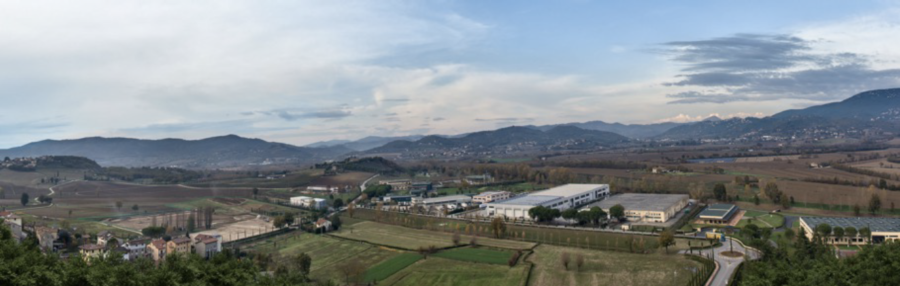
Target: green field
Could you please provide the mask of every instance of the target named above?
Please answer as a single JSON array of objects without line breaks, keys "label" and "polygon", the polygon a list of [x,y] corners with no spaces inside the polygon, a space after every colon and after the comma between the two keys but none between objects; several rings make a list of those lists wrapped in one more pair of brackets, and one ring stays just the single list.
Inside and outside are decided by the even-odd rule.
[{"label": "green field", "polygon": [[424,256],[414,253],[403,253],[370,268],[366,272],[363,281],[369,283],[367,282],[381,281],[385,279],[422,259]]},{"label": "green field", "polygon": [[431,256],[408,267],[382,281],[378,282],[378,285],[386,286],[391,285],[401,286],[408,285],[412,286],[429,285],[479,286],[520,286],[525,284],[528,274],[528,266],[520,265],[512,268],[504,265],[497,265],[458,261]]},{"label": "green field", "polygon": [[[483,238],[492,236],[488,223],[475,223],[443,218],[425,217],[402,213],[391,213],[385,212],[380,221],[396,225],[417,229],[431,230],[444,233],[446,240],[450,241],[451,232],[459,231],[464,234],[478,234],[479,244],[486,246],[513,249],[526,249],[531,247],[516,247],[508,244],[513,243],[532,243],[540,243],[603,250],[612,250],[632,252],[663,252],[659,248],[657,236],[622,233],[617,233],[580,230],[569,228],[544,228],[507,224],[507,231],[504,240],[489,241]],[[375,220],[376,215],[374,210],[366,209],[356,209],[355,217],[359,219]],[[676,246],[670,247],[670,251],[687,248],[687,239],[677,239]],[[412,231],[404,228],[399,228],[400,233]],[[469,239],[463,238],[461,242],[466,243]],[[365,237],[366,241],[375,241]]]},{"label": "green field", "polygon": [[784,225],[784,218],[782,215],[774,214],[770,214],[761,212],[753,211],[747,211],[743,219],[738,223],[736,227],[741,228],[749,224],[754,224],[761,228],[778,228]]},{"label": "green field", "polygon": [[488,263],[492,264],[507,265],[513,253],[509,251],[504,251],[480,248],[470,248],[458,248],[442,251],[432,256],[435,256],[450,259],[463,261],[474,262]]},{"label": "green field", "polygon": [[365,265],[375,265],[400,255],[400,252],[386,250],[370,244],[340,239],[322,235],[316,235],[305,233],[299,235],[292,233],[274,237],[257,243],[242,247],[242,250],[254,253],[268,254],[285,256],[295,256],[301,253],[306,253],[312,257],[311,278],[318,281],[327,280],[341,282],[345,279],[339,270],[350,260],[358,261]]},{"label": "green field", "polygon": [[[398,226],[367,221],[354,224],[351,226],[345,226],[342,230],[332,233],[332,235],[351,239],[365,241],[400,249],[415,250],[432,246],[439,248],[444,248],[453,246],[452,233],[414,229]],[[477,244],[491,247],[511,249],[530,249],[536,245],[533,243],[509,240],[495,239],[484,237],[476,237]],[[465,235],[461,235],[460,244],[468,244],[471,240],[471,236]]]},{"label": "green field", "polygon": [[[690,278],[694,271],[700,264],[681,255],[639,254],[590,250],[544,245],[536,247],[533,254],[529,256],[527,260],[535,264],[531,274],[530,285],[617,285],[687,285]],[[564,252],[569,254],[570,262],[568,271],[562,264],[561,259]],[[575,262],[579,254],[584,258],[584,264],[579,271]]]}]

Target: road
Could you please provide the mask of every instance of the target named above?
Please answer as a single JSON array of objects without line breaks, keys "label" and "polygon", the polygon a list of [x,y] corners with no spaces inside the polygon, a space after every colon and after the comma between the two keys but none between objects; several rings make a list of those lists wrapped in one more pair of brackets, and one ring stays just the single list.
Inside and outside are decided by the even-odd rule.
[{"label": "road", "polygon": [[379,174],[376,174],[374,175],[360,184],[360,190],[361,192],[365,190],[366,186],[368,183],[370,181],[375,178],[379,176]]},{"label": "road", "polygon": [[[719,265],[719,270],[715,275],[710,285],[715,286],[723,286],[728,284],[730,278],[739,265],[744,262],[745,257],[740,257],[734,258],[721,255],[722,252],[730,251],[732,245],[735,252],[745,253],[745,256],[750,259],[755,259],[759,258],[759,254],[755,250],[744,247],[739,241],[734,240],[732,244],[732,238],[728,238],[721,246],[711,250],[710,249],[706,249],[699,252],[694,251],[694,255],[700,255],[704,257],[708,257],[708,255],[714,255],[714,259]],[[681,251],[681,253],[687,253],[687,251]]]}]

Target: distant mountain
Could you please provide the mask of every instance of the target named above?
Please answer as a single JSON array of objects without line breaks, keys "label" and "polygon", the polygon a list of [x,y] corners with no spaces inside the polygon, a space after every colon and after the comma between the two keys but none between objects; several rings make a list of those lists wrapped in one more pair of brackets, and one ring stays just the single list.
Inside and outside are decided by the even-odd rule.
[{"label": "distant mountain", "polygon": [[470,133],[462,137],[450,138],[439,136],[427,136],[415,141],[402,140],[391,142],[383,146],[366,151],[365,154],[394,153],[399,153],[406,157],[412,158],[429,157],[452,157],[485,156],[512,154],[524,152],[561,150],[581,150],[596,149],[611,146],[629,141],[630,139],[621,135],[609,132],[583,129],[573,126],[560,126],[544,131],[531,127],[514,126],[495,130]]},{"label": "distant mountain", "polygon": [[661,134],[675,127],[683,125],[685,123],[678,123],[670,122],[650,124],[634,124],[608,123],[601,121],[588,121],[590,122],[576,123],[570,123],[551,125],[537,126],[533,127],[543,131],[546,131],[559,126],[572,126],[587,130],[606,131],[622,135],[630,138],[641,139],[653,137]]},{"label": "distant mountain", "polygon": [[867,134],[876,134],[880,132],[891,132],[898,135],[900,128],[900,88],[875,90],[861,93],[842,101],[795,110],[788,110],[765,118],[735,118],[724,120],[706,120],[673,128],[655,138],[662,139],[735,138],[752,138],[764,136],[804,138],[831,138],[835,136],[854,137],[861,137]]},{"label": "distant mountain", "polygon": [[414,141],[426,137],[423,135],[410,135],[408,136],[385,137],[373,136],[369,136],[355,141],[343,140],[334,140],[318,142],[304,146],[306,147],[342,147],[357,151],[363,151],[383,146],[388,143],[399,140]]},{"label": "distant mountain", "polygon": [[309,148],[240,137],[235,135],[229,135],[198,140],[167,139],[157,140],[145,140],[125,138],[109,138],[95,137],[72,140],[47,140],[28,144],[23,146],[0,151],[0,156],[17,157],[34,157],[48,155],[63,155],[87,157],[104,166],[123,166],[127,167],[150,166],[175,166],[185,168],[211,168],[234,167],[253,165],[314,163],[322,160],[335,158],[353,151],[343,147]]}]

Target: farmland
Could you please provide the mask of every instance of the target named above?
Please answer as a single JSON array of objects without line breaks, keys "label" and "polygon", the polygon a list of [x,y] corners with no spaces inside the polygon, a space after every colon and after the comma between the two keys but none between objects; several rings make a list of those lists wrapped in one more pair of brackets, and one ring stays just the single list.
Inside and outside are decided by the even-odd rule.
[{"label": "farmland", "polygon": [[[535,265],[531,275],[530,286],[556,285],[686,285],[694,271],[700,264],[680,255],[640,255],[617,252],[596,251],[547,245],[542,245],[535,248],[534,253],[528,257],[528,261]],[[560,261],[565,252],[572,259],[567,270]],[[579,271],[575,262],[578,255],[583,256],[584,264]]]},{"label": "farmland", "polygon": [[[390,225],[368,221],[352,225],[332,234],[333,235],[345,238],[370,242],[379,245],[383,245],[400,249],[415,250],[432,246],[439,248],[453,247],[452,234],[448,233],[438,232],[405,228],[400,226]],[[534,247],[534,243],[506,240],[495,239],[484,237],[476,237],[477,244],[492,247],[512,249],[528,249]],[[469,244],[471,240],[472,236],[466,235],[461,235],[460,244]]]},{"label": "farmland", "polygon": [[415,286],[422,285],[497,286],[519,286],[525,283],[529,267],[522,265],[513,267],[461,261],[446,259],[432,256],[418,262],[400,271],[386,279],[378,282],[378,285],[394,285],[398,286],[405,285]]},{"label": "farmland", "polygon": [[371,282],[384,280],[396,273],[413,264],[423,258],[423,256],[415,253],[404,253],[378,264],[367,270],[363,278],[363,282]]},{"label": "farmland", "polygon": [[490,249],[465,247],[467,248],[458,248],[442,251],[434,255],[435,256],[449,259],[472,262],[478,262],[502,265],[507,265],[508,262],[513,255],[513,253],[509,251],[494,250]]}]

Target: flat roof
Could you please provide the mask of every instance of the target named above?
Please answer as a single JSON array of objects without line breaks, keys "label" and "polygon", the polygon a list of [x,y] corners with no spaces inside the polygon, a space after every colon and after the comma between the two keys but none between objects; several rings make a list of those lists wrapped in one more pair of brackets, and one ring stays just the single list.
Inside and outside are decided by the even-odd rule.
[{"label": "flat roof", "polygon": [[486,191],[479,194],[477,195],[479,196],[486,195],[490,195],[497,194],[508,193],[505,191]]},{"label": "flat roof", "polygon": [[567,197],[576,195],[598,189],[609,185],[601,184],[568,184],[556,187],[543,191],[533,193],[528,196],[554,196]]},{"label": "flat roof", "polygon": [[730,204],[714,204],[706,207],[699,215],[700,219],[701,218],[726,219],[732,215],[737,209],[736,205]]},{"label": "flat roof", "polygon": [[624,193],[626,194],[614,195],[602,201],[588,205],[586,208],[596,206],[602,209],[608,209],[618,204],[622,205],[627,210],[650,211],[665,211],[682,200],[687,200],[690,196],[682,194],[656,194],[634,193]]},{"label": "flat roof", "polygon": [[537,206],[550,201],[562,198],[562,196],[535,195],[534,195],[525,195],[501,201],[497,201],[489,204],[514,205],[522,205]]},{"label": "flat roof", "polygon": [[833,227],[840,227],[844,228],[849,227],[853,227],[859,229],[865,227],[869,227],[870,230],[874,232],[900,232],[900,219],[894,218],[889,218],[857,217],[800,217],[810,228],[815,229],[818,224],[825,223]]},{"label": "flat roof", "polygon": [[450,196],[445,196],[441,197],[429,198],[423,200],[424,203],[438,202],[449,201],[470,200],[471,200],[471,197],[464,195],[454,195]]}]

